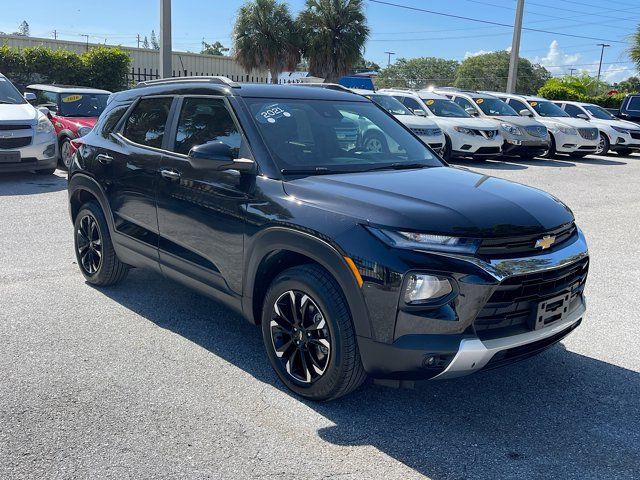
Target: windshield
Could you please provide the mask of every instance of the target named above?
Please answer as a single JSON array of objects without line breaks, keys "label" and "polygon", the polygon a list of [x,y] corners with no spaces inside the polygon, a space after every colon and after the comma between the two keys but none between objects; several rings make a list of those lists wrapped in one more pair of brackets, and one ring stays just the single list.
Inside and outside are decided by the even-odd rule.
[{"label": "windshield", "polygon": [[284,174],[313,174],[355,172],[384,168],[443,166],[434,153],[393,118],[370,102],[343,102],[319,100],[270,99],[246,98],[256,125],[278,167]]},{"label": "windshield", "polygon": [[393,97],[388,95],[365,95],[366,98],[368,98],[390,113],[396,115],[415,115],[399,101]]},{"label": "windshield", "polygon": [[592,116],[598,119],[609,120],[619,120],[615,116],[610,113],[603,108],[595,105],[583,105],[583,108],[589,112]]},{"label": "windshield", "polygon": [[105,108],[109,95],[100,93],[64,93],[60,95],[59,107],[57,114],[66,117],[99,117]]},{"label": "windshield", "polygon": [[485,98],[479,97],[474,99],[475,102],[486,115],[491,116],[518,116],[518,113],[511,107],[507,104],[501,100],[497,98]]},{"label": "windshield", "polygon": [[23,97],[20,93],[13,85],[13,84],[3,77],[0,77],[0,104],[22,104],[26,102]]},{"label": "windshield", "polygon": [[434,115],[441,117],[466,118],[472,117],[461,107],[459,105],[448,99],[434,99],[422,98],[425,104]]},{"label": "windshield", "polygon": [[542,117],[568,117],[571,116],[562,109],[555,104],[549,101],[528,101],[529,105]]}]

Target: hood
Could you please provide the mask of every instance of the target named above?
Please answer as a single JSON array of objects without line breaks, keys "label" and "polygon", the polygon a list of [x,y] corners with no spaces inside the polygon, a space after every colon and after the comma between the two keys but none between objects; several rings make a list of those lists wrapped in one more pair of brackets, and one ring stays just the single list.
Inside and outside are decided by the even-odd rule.
[{"label": "hood", "polygon": [[97,121],[97,117],[55,117],[55,120],[61,123],[66,126],[72,125],[76,127],[76,128],[87,127],[93,128]]},{"label": "hood", "polygon": [[543,125],[538,121],[530,117],[516,116],[494,116],[489,118],[496,120],[500,123],[507,123],[523,127],[533,127]]},{"label": "hood", "polygon": [[381,171],[361,173],[307,177],[283,183],[285,191],[300,201],[327,210],[350,216],[364,223],[386,227],[452,235],[486,237],[541,233],[573,221],[573,215],[567,207],[549,194],[527,186],[461,169],[449,167],[434,167],[417,170]]},{"label": "hood", "polygon": [[580,118],[566,117],[544,117],[535,119],[546,125],[548,123],[556,123],[561,124],[575,128],[594,128],[594,125],[588,121]]},{"label": "hood", "polygon": [[639,131],[639,125],[633,122],[622,120],[612,120],[598,119],[591,117],[589,123],[594,126],[605,126],[622,128],[632,130]]},{"label": "hood", "polygon": [[0,104],[0,123],[17,122],[21,122],[28,123],[36,126],[38,118],[38,112],[33,106],[28,103],[23,104]]},{"label": "hood", "polygon": [[406,127],[411,128],[438,128],[438,125],[430,118],[413,115],[394,115],[396,119],[403,123]]},{"label": "hood", "polygon": [[431,117],[437,124],[443,128],[463,127],[473,129],[497,129],[497,122],[490,119],[473,117],[469,118],[447,117],[437,117]]}]

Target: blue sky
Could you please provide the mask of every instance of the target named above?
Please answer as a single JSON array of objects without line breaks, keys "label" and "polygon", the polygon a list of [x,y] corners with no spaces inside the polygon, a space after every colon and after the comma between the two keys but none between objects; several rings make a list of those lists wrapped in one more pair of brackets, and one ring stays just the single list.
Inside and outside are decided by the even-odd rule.
[{"label": "blue sky", "polygon": [[[625,53],[625,41],[640,22],[640,1],[633,0],[525,0],[524,27],[556,33],[523,32],[521,55],[541,63],[557,75],[565,74],[573,67],[596,73],[600,50],[596,43],[608,43],[612,46],[606,49],[603,70],[604,79],[615,82],[637,72]],[[384,66],[387,62],[385,51],[397,52],[392,58],[426,56],[435,56],[460,60],[476,53],[508,48],[511,43],[511,29],[428,13],[403,9],[366,0],[366,11],[371,33],[366,49],[366,57]],[[0,0],[0,31],[13,32],[23,19],[30,24],[32,36],[52,37],[54,28],[61,39],[82,40],[81,34],[89,34],[92,42],[136,46],[136,34],[147,35],[154,29],[158,32],[159,14],[159,0],[56,0],[29,0],[28,5],[19,0]],[[174,27],[173,32],[174,50],[198,51],[203,38],[210,42],[218,40],[229,46],[234,17],[243,0],[173,0]],[[516,0],[387,0],[393,3],[499,23],[513,24]],[[302,8],[305,0],[288,0],[294,14]],[[567,35],[587,36],[595,39],[575,38]]]}]

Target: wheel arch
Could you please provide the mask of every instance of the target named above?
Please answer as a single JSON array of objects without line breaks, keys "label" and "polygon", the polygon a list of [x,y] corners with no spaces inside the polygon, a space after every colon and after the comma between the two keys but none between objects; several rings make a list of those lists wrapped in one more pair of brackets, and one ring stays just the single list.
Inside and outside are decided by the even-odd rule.
[{"label": "wheel arch", "polygon": [[330,273],[341,288],[350,310],[353,323],[357,335],[370,338],[372,334],[368,311],[359,284],[346,261],[343,253],[335,246],[326,241],[308,233],[285,227],[273,227],[259,233],[253,240],[251,248],[246,257],[244,294],[243,299],[243,311],[245,316],[251,323],[259,324],[261,320],[260,314],[265,295],[273,279],[281,272],[293,266],[310,263],[318,264]]},{"label": "wheel arch", "polygon": [[102,188],[94,178],[79,173],[74,175],[70,178],[68,187],[69,207],[69,212],[73,223],[81,206],[88,201],[96,201],[102,209],[110,229],[113,233],[114,224],[112,215],[108,205],[107,197]]}]

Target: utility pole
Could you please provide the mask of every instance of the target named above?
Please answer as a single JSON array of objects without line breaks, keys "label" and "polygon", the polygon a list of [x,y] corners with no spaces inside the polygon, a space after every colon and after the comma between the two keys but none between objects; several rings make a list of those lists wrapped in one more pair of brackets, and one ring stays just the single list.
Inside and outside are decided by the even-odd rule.
[{"label": "utility pole", "polygon": [[518,72],[519,52],[521,38],[523,14],[524,12],[524,0],[518,0],[515,19],[509,68],[506,93],[514,93],[516,89],[517,76]]},{"label": "utility pole", "polygon": [[387,52],[383,52],[388,55],[388,67],[390,64],[391,55],[395,55],[396,54],[395,52],[385,51]]},{"label": "utility pole", "polygon": [[573,77],[573,72],[577,70],[577,68],[569,68],[569,76],[572,77]]},{"label": "utility pole", "polygon": [[610,45],[608,44],[600,43],[602,44],[597,44],[597,46],[601,46],[601,52],[598,71],[597,78],[598,82],[599,81],[601,76],[601,71],[603,59],[604,50],[606,47],[610,47]]},{"label": "utility pole", "polygon": [[137,46],[138,50],[140,47],[141,38],[140,40],[140,34],[137,34]]},{"label": "utility pole", "polygon": [[85,37],[86,41],[86,50],[88,53],[89,49],[89,35],[87,34],[80,34],[80,36]]},{"label": "utility pole", "polygon": [[172,75],[172,34],[171,11],[171,0],[160,0],[160,78],[170,78]]},{"label": "utility pole", "polygon": [[54,29],[53,34],[55,40],[57,40],[57,30]]}]

